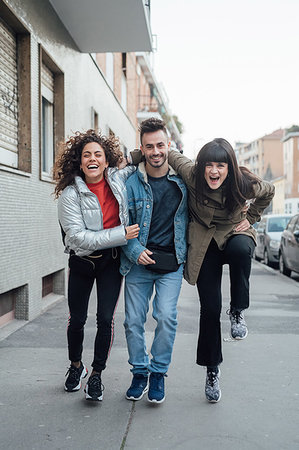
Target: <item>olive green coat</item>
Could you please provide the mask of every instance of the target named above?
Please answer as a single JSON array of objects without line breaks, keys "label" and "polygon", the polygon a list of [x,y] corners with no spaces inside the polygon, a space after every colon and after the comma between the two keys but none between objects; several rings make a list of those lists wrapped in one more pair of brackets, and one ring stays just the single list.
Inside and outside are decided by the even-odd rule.
[{"label": "olive green coat", "polygon": [[187,234],[188,254],[184,277],[190,284],[195,285],[197,280],[202,263],[207,250],[213,237],[220,249],[223,249],[227,241],[232,235],[239,234],[243,234],[252,237],[256,243],[255,229],[251,226],[248,230],[237,233],[234,229],[245,217],[251,225],[259,220],[264,210],[270,203],[274,195],[274,186],[270,183],[265,181],[261,181],[254,185],[255,196],[246,213],[240,208],[230,214],[225,206],[226,193],[225,184],[216,190],[209,189],[208,186],[205,195],[204,205],[196,203],[195,192],[195,178],[193,174],[194,163],[188,158],[176,151],[169,151],[169,163],[182,178],[188,189],[188,203],[190,215],[190,221]]}]

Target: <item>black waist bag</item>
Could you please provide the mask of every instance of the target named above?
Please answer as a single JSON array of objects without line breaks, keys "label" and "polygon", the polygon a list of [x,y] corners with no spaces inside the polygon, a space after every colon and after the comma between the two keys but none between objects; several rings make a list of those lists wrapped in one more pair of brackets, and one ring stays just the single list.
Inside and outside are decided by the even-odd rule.
[{"label": "black waist bag", "polygon": [[180,265],[177,261],[177,259],[174,253],[170,252],[168,252],[158,249],[148,248],[154,253],[149,257],[154,260],[155,260],[156,264],[150,264],[143,266],[147,269],[157,273],[164,274],[177,271]]}]

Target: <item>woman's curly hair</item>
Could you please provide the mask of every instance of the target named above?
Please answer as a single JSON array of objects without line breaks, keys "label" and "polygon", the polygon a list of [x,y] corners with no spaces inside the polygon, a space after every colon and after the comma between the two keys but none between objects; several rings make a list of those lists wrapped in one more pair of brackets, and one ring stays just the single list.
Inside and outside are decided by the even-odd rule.
[{"label": "woman's curly hair", "polygon": [[90,129],[83,133],[78,131],[65,142],[61,144],[57,159],[56,159],[53,170],[53,177],[56,182],[56,186],[54,192],[55,198],[58,198],[62,191],[69,185],[73,184],[76,176],[80,176],[85,179],[83,172],[80,169],[82,152],[85,145],[91,142],[96,142],[103,148],[107,162],[109,167],[115,167],[117,163],[122,161],[123,155],[120,148],[119,140],[114,136],[107,137],[98,132],[98,133],[94,130]]}]

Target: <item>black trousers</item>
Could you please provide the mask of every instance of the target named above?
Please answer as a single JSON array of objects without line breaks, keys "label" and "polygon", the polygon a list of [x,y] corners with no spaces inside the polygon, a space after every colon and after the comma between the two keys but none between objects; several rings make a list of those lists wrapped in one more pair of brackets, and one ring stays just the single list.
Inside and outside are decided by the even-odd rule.
[{"label": "black trousers", "polygon": [[94,346],[94,358],[92,364],[93,368],[98,371],[105,369],[108,356],[113,342],[114,320],[114,315],[118,299],[121,286],[122,277],[119,271],[120,259],[120,250],[116,248],[109,249],[98,252],[98,257],[79,257],[75,255],[71,255],[69,259],[69,266],[68,301],[70,313],[67,332],[69,356],[70,361],[76,362],[82,359],[84,332],[84,326],[86,322],[88,311],[88,304],[92,288],[95,280],[97,288],[97,312],[96,316],[97,330]]},{"label": "black trousers", "polygon": [[221,286],[223,265],[228,263],[230,278],[230,297],[231,295],[230,308],[233,310],[243,310],[249,307],[249,280],[251,269],[251,261],[255,245],[253,239],[245,235],[235,235],[229,239],[224,249],[220,251],[214,239],[211,242],[205,256],[197,282],[200,304],[200,310],[199,333],[197,351],[197,364],[205,366],[217,366],[222,362],[221,327],[220,318],[221,314],[222,302]]}]

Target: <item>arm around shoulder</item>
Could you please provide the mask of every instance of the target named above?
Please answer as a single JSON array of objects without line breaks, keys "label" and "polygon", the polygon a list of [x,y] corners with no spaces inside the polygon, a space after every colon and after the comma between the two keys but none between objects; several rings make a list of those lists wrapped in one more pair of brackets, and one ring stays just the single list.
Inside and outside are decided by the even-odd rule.
[{"label": "arm around shoulder", "polygon": [[272,200],[274,196],[275,192],[275,188],[273,184],[267,181],[262,180],[257,182],[254,186],[255,195],[254,198],[254,202],[250,204],[250,206],[247,212],[247,217],[250,223],[252,224],[260,220],[262,214],[264,210],[268,207]]},{"label": "arm around shoulder", "polygon": [[192,174],[194,166],[194,162],[187,157],[176,150],[170,150],[168,156],[168,160],[169,164],[182,178],[185,183],[188,183]]}]

